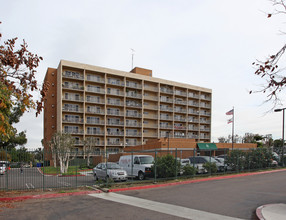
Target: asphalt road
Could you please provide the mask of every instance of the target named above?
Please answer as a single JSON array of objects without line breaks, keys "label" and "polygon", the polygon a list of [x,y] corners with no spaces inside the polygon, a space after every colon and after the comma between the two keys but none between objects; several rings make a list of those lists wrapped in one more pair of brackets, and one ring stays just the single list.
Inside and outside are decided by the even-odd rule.
[{"label": "asphalt road", "polygon": [[242,177],[230,179],[215,180],[204,182],[192,183],[184,185],[170,186],[166,187],[117,193],[118,196],[127,196],[136,200],[143,199],[148,202],[149,200],[150,207],[140,208],[135,203],[128,205],[124,204],[120,201],[116,202],[87,195],[59,198],[27,200],[19,203],[14,203],[15,207],[11,209],[7,208],[0,212],[0,219],[98,219],[184,219],[175,214],[175,209],[173,214],[169,212],[156,211],[156,207],[151,205],[155,202],[166,208],[171,205],[189,210],[199,210],[207,213],[244,219],[256,219],[254,212],[258,206],[271,203],[286,203],[286,171],[281,172]]},{"label": "asphalt road", "polygon": [[83,176],[68,176],[66,177],[62,176],[58,176],[44,175],[35,167],[31,168],[24,168],[22,175],[19,168],[13,168],[3,175],[0,175],[0,190],[23,190],[49,188],[75,187],[85,185],[90,185],[94,184],[93,176],[88,174]]}]

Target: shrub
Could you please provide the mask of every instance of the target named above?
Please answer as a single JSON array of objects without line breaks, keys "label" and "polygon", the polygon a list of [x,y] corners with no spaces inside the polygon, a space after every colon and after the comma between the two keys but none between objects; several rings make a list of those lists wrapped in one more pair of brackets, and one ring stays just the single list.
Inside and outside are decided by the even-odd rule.
[{"label": "shrub", "polygon": [[208,173],[216,173],[217,172],[217,168],[216,163],[208,162],[204,164],[203,165],[204,169],[206,169]]},{"label": "shrub", "polygon": [[234,150],[230,152],[230,153],[226,159],[225,163],[230,167],[233,169],[231,170],[238,170],[236,171],[243,170],[245,168],[246,164],[246,153],[241,151],[242,150]]},{"label": "shrub", "polygon": [[188,164],[184,166],[183,169],[183,175],[186,175],[191,176],[195,175],[195,174],[197,171],[197,169],[189,164]]},{"label": "shrub", "polygon": [[175,157],[171,155],[166,155],[161,157],[157,157],[156,161],[154,163],[151,168],[153,175],[155,172],[155,165],[156,167],[156,171],[157,177],[162,178],[174,177],[176,172],[176,164],[177,166],[177,172],[181,171],[180,170],[181,165],[179,161],[175,159]]}]

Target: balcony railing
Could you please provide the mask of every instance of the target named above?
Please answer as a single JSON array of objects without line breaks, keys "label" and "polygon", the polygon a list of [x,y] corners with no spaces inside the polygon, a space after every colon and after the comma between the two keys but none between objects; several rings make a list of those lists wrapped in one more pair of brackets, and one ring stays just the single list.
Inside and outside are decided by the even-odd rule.
[{"label": "balcony railing", "polygon": [[63,96],[62,99],[68,101],[74,101],[83,102],[83,97],[82,96],[76,97],[78,96],[67,96],[69,97]]},{"label": "balcony railing", "polygon": [[166,108],[162,107],[161,106],[160,111],[165,111],[172,112],[173,110],[173,108]]},{"label": "balcony railing", "polygon": [[104,135],[104,132],[102,131],[95,131],[95,132],[91,130],[87,130],[86,134],[89,135]]},{"label": "balcony railing", "polygon": [[158,136],[158,134],[150,133],[145,133],[144,132],[143,137],[150,137],[157,138]]},{"label": "balcony railing", "polygon": [[82,80],[84,79],[83,75],[78,73],[76,74],[74,74],[70,75],[66,73],[66,70],[63,74],[64,79],[65,78],[68,78]]},{"label": "balcony railing", "polygon": [[123,102],[117,101],[110,101],[106,103],[109,105],[122,106],[123,106]]},{"label": "balcony railing", "polygon": [[126,93],[126,97],[136,98],[141,99],[142,97],[142,95],[140,94],[134,94]]},{"label": "balcony railing", "polygon": [[193,139],[198,139],[198,135],[194,135],[188,134],[187,137]]},{"label": "balcony railing", "polygon": [[105,94],[105,90],[103,89],[99,89],[91,87],[86,87],[86,91],[91,92],[102,94]]},{"label": "balcony railing", "polygon": [[114,132],[111,131],[107,132],[107,135],[110,136],[123,136],[124,134],[124,132]]},{"label": "balcony railing", "polygon": [[200,103],[200,107],[205,108],[211,108],[211,105],[210,104]]},{"label": "balcony railing", "polygon": [[133,88],[141,89],[142,88],[141,84],[137,83],[135,84],[134,82],[130,82],[126,81],[126,87]]},{"label": "balcony railing", "polygon": [[102,111],[94,109],[95,110],[91,109],[86,109],[86,112],[89,113],[94,114],[98,114],[103,115],[104,113],[104,111]]},{"label": "balcony railing", "polygon": [[126,103],[126,107],[134,107],[141,108],[142,106],[142,104],[140,103]]},{"label": "balcony railing", "polygon": [[188,130],[193,131],[198,131],[199,130],[198,127],[188,127]]},{"label": "balcony railing", "polygon": [[186,130],[186,126],[184,126],[174,125],[174,129],[177,130]]},{"label": "balcony railing", "polygon": [[197,119],[188,119],[188,122],[191,123],[198,123],[200,121]]},{"label": "balcony railing", "polygon": [[148,96],[144,95],[144,99],[147,100],[158,101],[158,97],[154,96]]},{"label": "balcony railing", "polygon": [[72,112],[81,112],[79,113],[83,112],[83,108],[69,108],[63,107],[62,109],[63,111]]},{"label": "balcony railing", "polygon": [[144,118],[149,119],[154,119],[158,120],[158,116],[156,115],[148,114],[144,114]]},{"label": "balcony railing", "polygon": [[112,112],[114,111],[110,112],[112,111],[107,111],[107,115],[121,116],[124,116],[124,113],[118,112]]},{"label": "balcony railing", "polygon": [[126,135],[127,137],[131,137],[129,136],[134,137],[141,137],[141,133],[139,133],[129,132],[131,133],[127,132]]},{"label": "balcony railing", "polygon": [[173,126],[169,125],[160,125],[160,128],[167,129],[173,129]]},{"label": "balcony railing", "polygon": [[211,101],[211,97],[209,96],[202,95],[201,94],[200,99],[205,100]]},{"label": "balcony railing", "polygon": [[88,76],[87,74],[86,79],[86,81],[88,81],[100,83],[105,83],[105,80],[101,78],[99,78],[95,76]]},{"label": "balcony railing", "polygon": [[131,117],[140,118],[141,116],[141,114],[138,114],[126,113],[126,117]]},{"label": "balcony railing", "polygon": [[158,128],[158,125],[156,124],[144,124],[144,128]]},{"label": "balcony railing", "polygon": [[96,99],[86,99],[86,102],[93,103],[101,104],[105,104],[104,100],[98,99],[100,100]]},{"label": "balcony railing", "polygon": [[164,116],[160,116],[160,120],[173,120],[173,117]]},{"label": "balcony railing", "polygon": [[174,112],[181,113],[185,113],[188,112],[184,109],[175,109]]},{"label": "balcony railing", "polygon": [[99,119],[99,121],[93,120],[88,120],[87,119],[86,124],[99,125],[104,125],[104,121],[100,121]]},{"label": "balcony railing", "polygon": [[83,123],[83,119],[81,118],[64,118],[62,121],[65,123]]},{"label": "balcony railing", "polygon": [[83,130],[79,129],[77,130],[63,130],[63,133],[74,134],[83,134]]},{"label": "balcony railing", "polygon": [[193,102],[189,101],[188,104],[189,106],[193,106],[198,107],[200,105],[196,102]]},{"label": "balcony railing", "polygon": [[186,118],[178,118],[174,117],[174,121],[179,121],[186,122]]},{"label": "balcony railing", "polygon": [[198,99],[199,97],[199,95],[197,94],[190,93],[189,92],[188,97],[193,98],[194,98]]},{"label": "balcony railing", "polygon": [[147,85],[144,85],[144,90],[155,91],[153,92],[158,92],[158,88],[156,87],[151,86]]},{"label": "balcony railing", "polygon": [[210,128],[200,128],[200,131],[205,132],[210,132]]},{"label": "balcony railing", "polygon": [[137,123],[126,123],[126,126],[129,127],[141,127],[141,124]]},{"label": "balcony railing", "polygon": [[186,96],[187,94],[187,93],[182,91],[176,90],[175,93],[175,95],[182,96]]},{"label": "balcony railing", "polygon": [[200,115],[199,114],[199,112],[194,110],[190,110],[189,108],[188,114]]},{"label": "balcony railing", "polygon": [[200,120],[200,123],[205,124],[210,124],[212,122],[209,120]]},{"label": "balcony railing", "polygon": [[158,110],[158,106],[150,105],[144,105],[144,108],[147,109]]},{"label": "balcony railing", "polygon": [[124,82],[115,80],[109,80],[111,81],[107,81],[107,84],[113,85],[124,86]]},{"label": "balcony railing", "polygon": [[124,124],[125,123],[121,121],[119,122],[115,122],[107,121],[107,125],[118,126],[123,126]]},{"label": "balcony railing", "polygon": [[160,88],[160,92],[162,93],[173,94],[173,90],[165,88]]},{"label": "balcony railing", "polygon": [[200,115],[209,116],[212,114],[209,112],[202,112],[201,110]]},{"label": "balcony railing", "polygon": [[118,142],[107,142],[107,145],[112,146],[123,146],[124,142],[120,141]]},{"label": "balcony railing", "polygon": [[176,99],[175,104],[183,105],[186,105],[188,103],[186,101],[177,100]]},{"label": "balcony railing", "polygon": [[85,87],[73,84],[63,84],[63,86],[62,87],[66,89],[79,90],[83,90],[84,88]]},{"label": "balcony railing", "polygon": [[107,90],[107,94],[110,95],[123,96],[124,96],[124,93],[122,91],[116,92],[118,91],[111,91]]}]

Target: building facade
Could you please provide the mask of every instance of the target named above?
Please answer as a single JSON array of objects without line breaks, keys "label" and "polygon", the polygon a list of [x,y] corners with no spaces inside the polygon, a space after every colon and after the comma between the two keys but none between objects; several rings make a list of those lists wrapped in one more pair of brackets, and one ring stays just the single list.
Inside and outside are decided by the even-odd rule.
[{"label": "building facade", "polygon": [[211,142],[211,107],[212,93],[211,89],[156,78],[152,76],[152,71],[136,67],[130,72],[126,72],[62,60],[57,69],[49,67],[44,80],[50,84],[44,108],[44,140],[47,144],[56,130],[71,134],[75,139],[75,148],[79,150],[83,148],[84,140],[89,137],[95,137],[98,151],[107,150],[111,153],[121,152],[125,147],[145,144],[147,140],[165,137],[171,138],[194,139],[199,142]]}]

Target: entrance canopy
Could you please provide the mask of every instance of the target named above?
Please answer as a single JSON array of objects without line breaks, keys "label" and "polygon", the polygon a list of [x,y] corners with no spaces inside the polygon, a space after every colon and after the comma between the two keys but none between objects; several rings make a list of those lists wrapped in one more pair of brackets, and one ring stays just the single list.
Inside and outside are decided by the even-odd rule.
[{"label": "entrance canopy", "polygon": [[202,150],[216,150],[219,148],[217,148],[216,144],[212,143],[197,143],[199,149]]}]

